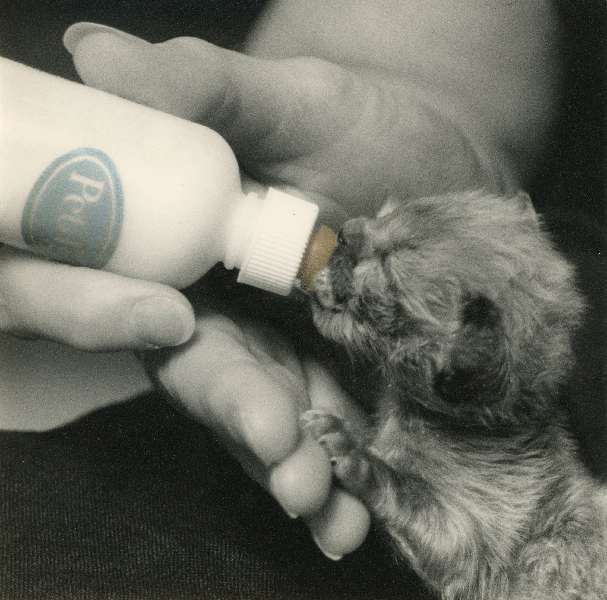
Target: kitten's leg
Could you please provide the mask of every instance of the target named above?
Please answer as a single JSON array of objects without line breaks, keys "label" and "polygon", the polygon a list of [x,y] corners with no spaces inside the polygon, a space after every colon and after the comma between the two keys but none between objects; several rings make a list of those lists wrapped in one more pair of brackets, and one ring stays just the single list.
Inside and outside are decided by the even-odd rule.
[{"label": "kitten's leg", "polygon": [[309,410],[303,414],[301,419],[304,430],[326,449],[332,464],[334,474],[343,487],[365,503],[373,514],[389,524],[402,523],[404,515],[416,512],[418,503],[420,508],[435,504],[431,488],[424,480],[411,475],[399,474],[376,453],[375,453],[362,432],[355,431],[342,419],[322,410]]},{"label": "kitten's leg", "polygon": [[490,553],[479,546],[478,525],[465,507],[454,504],[445,505],[440,493],[429,481],[412,473],[397,472],[367,445],[363,435],[355,432],[341,419],[322,410],[311,410],[302,415],[303,429],[323,445],[329,454],[335,475],[343,487],[363,501],[375,518],[383,524],[400,552],[427,583],[448,598],[458,598],[490,600],[502,597],[507,582],[491,562]]},{"label": "kitten's leg", "polygon": [[438,509],[439,505],[429,485],[418,477],[399,474],[379,456],[371,451],[362,433],[354,432],[343,419],[321,410],[310,410],[303,414],[301,419],[304,430],[321,444],[328,452],[332,465],[334,474],[343,487],[364,502],[374,516],[383,523],[401,551],[412,563],[416,564],[416,553],[409,543],[417,526],[424,527],[424,521],[437,518],[428,514],[431,507]]}]

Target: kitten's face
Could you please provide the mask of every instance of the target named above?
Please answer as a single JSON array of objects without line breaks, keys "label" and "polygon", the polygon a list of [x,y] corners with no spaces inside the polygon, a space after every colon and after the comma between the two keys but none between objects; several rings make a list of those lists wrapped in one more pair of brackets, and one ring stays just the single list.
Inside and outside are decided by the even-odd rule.
[{"label": "kitten's face", "polygon": [[[578,300],[574,293],[561,302],[555,295],[570,288],[568,269],[539,231],[535,214],[524,197],[505,199],[472,193],[406,201],[388,215],[374,219],[359,218],[347,222],[340,233],[340,244],[326,267],[316,278],[315,323],[322,334],[344,346],[353,354],[383,365],[418,364],[430,378],[457,365],[470,370],[486,367],[475,363],[487,359],[511,360],[505,353],[519,352],[525,342],[539,322],[562,318],[560,304]],[[579,303],[563,310],[579,311]]]},{"label": "kitten's face", "polygon": [[376,219],[359,218],[347,222],[340,233],[340,243],[326,269],[317,277],[315,321],[321,332],[357,352],[371,352],[370,343],[385,356],[404,342],[411,350],[454,333],[460,326],[465,301],[482,296],[495,296],[498,289],[504,286],[509,275],[496,269],[492,263],[492,240],[486,240],[483,230],[479,230],[473,205],[464,198],[442,197],[407,201],[387,215]]}]

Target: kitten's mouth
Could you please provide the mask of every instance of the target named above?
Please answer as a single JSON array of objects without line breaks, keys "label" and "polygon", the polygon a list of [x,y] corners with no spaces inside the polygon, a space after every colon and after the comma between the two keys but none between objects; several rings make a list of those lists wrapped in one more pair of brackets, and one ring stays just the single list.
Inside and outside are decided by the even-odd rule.
[{"label": "kitten's mouth", "polygon": [[323,308],[331,310],[335,310],[337,304],[333,293],[331,271],[326,267],[316,275],[314,286],[314,294],[313,296],[317,303]]},{"label": "kitten's mouth", "polygon": [[315,289],[314,298],[320,307],[335,312],[339,312],[343,310],[347,303],[350,297],[351,275],[344,274],[341,270],[337,270],[326,267],[315,277]]}]

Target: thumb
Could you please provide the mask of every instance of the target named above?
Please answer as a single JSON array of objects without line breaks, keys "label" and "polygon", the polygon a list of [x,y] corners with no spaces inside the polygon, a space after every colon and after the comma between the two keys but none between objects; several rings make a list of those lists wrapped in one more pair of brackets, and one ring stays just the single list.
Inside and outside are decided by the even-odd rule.
[{"label": "thumb", "polygon": [[374,73],[346,68],[331,62],[307,56],[275,60],[250,56],[222,49],[196,38],[178,38],[154,45],[119,31],[97,25],[79,23],[68,30],[64,39],[84,83],[211,127],[227,140],[248,172],[264,182],[286,185],[312,195],[325,213],[344,211],[351,215],[375,215],[390,193],[398,197],[419,196],[478,187],[502,192],[512,178],[505,159],[484,134],[470,130],[471,118],[458,104],[400,80],[395,73]]},{"label": "thumb", "polygon": [[160,44],[151,44],[141,39],[108,27],[87,23],[77,23],[66,32],[64,43],[73,56],[77,71],[86,84],[208,126],[219,132],[241,157],[254,156],[261,162],[284,161],[311,153],[343,136],[355,126],[364,107],[366,83],[349,71],[324,60],[308,58],[273,60],[262,59],[223,49],[196,38],[176,38]]}]

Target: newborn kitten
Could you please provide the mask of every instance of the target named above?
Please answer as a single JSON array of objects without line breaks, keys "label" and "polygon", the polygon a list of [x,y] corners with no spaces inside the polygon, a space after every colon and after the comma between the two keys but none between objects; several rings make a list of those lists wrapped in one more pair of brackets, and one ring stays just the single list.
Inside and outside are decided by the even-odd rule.
[{"label": "newborn kitten", "polygon": [[411,200],[378,219],[357,218],[346,223],[340,235],[340,245],[316,280],[314,322],[324,336],[345,347],[354,360],[364,361],[377,378],[374,424],[369,431],[355,431],[340,418],[322,411],[308,411],[303,417],[304,427],[327,449],[340,484],[360,498],[390,534],[398,550],[427,583],[445,599],[520,600],[607,599],[607,491],[593,481],[580,462],[555,398],[571,364],[570,336],[581,320],[582,302],[574,287],[572,270],[543,234],[527,195],[504,199],[477,192]]}]

